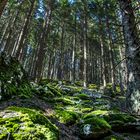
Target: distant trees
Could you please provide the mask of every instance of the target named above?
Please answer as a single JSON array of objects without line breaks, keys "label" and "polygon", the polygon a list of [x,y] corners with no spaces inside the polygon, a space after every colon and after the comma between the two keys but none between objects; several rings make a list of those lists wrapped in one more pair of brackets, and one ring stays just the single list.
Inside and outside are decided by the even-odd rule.
[{"label": "distant trees", "polygon": [[[32,80],[38,81],[42,78],[51,78],[61,80],[68,80],[72,82],[80,81],[84,86],[88,86],[88,84],[93,83],[101,86],[105,86],[109,83],[112,83],[114,91],[116,89],[116,85],[120,86],[123,92],[126,85],[126,72],[125,70],[126,62],[121,60],[125,58],[125,44],[126,46],[126,51],[135,48],[137,41],[131,48],[129,42],[132,37],[128,36],[128,24],[126,25],[126,20],[121,23],[121,19],[127,18],[132,23],[136,25],[133,31],[131,29],[129,32],[133,38],[138,38],[137,32],[139,17],[138,2],[134,0],[132,8],[122,7],[124,3],[128,2],[127,0],[117,1],[121,3],[122,14],[119,7],[120,5],[114,0],[97,0],[91,1],[81,0],[75,1],[63,0],[59,1],[55,0],[46,0],[48,1],[40,0],[34,0],[30,1],[8,1],[0,20],[0,49],[5,51],[13,56],[16,56],[23,65]],[[126,12],[131,13],[131,8],[134,12],[131,16]],[[138,65],[138,60],[134,62]],[[139,70],[136,65],[134,67]],[[127,8],[124,13],[124,8]],[[136,18],[137,21],[133,20]],[[1,7],[0,10],[3,11]],[[131,64],[131,60],[127,59],[129,60]]]}]

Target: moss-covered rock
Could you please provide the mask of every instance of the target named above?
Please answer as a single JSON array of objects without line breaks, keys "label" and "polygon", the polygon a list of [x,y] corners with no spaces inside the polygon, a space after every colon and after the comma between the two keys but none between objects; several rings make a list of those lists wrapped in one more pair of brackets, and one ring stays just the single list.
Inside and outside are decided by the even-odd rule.
[{"label": "moss-covered rock", "polygon": [[112,109],[112,111],[104,110],[96,110],[94,111],[93,111],[89,113],[84,115],[83,118],[84,119],[90,118],[96,116],[104,118],[108,123],[109,121],[109,124],[114,125],[119,123],[117,122],[123,122],[119,124],[131,123],[136,122],[137,119],[132,116],[128,114],[117,111],[113,111]]},{"label": "moss-covered rock", "polygon": [[59,122],[63,123],[67,125],[71,125],[75,123],[76,123],[76,121],[78,118],[78,114],[76,112],[64,110],[62,109],[58,109],[60,110],[55,110],[55,119],[56,117],[59,121]]},{"label": "moss-covered rock", "polygon": [[68,95],[72,96],[77,93],[80,93],[82,89],[82,87],[78,87],[74,86],[70,85],[72,86],[68,85],[63,85],[59,88],[66,94],[64,95]]},{"label": "moss-covered rock", "polygon": [[113,134],[104,138],[103,140],[139,140],[140,139],[140,135],[139,134],[125,133],[116,133],[114,134]]},{"label": "moss-covered rock", "polygon": [[117,111],[109,110],[111,111],[105,110],[95,110],[83,115],[80,122],[82,122],[81,123],[80,127],[82,131],[81,136],[85,138],[85,139],[92,138],[99,138],[99,137],[107,135],[108,133],[112,131],[121,132],[128,132],[137,131],[135,124],[138,124],[136,118],[128,114]]},{"label": "moss-covered rock", "polygon": [[64,105],[74,105],[74,102],[71,100],[66,96],[64,97],[62,97],[54,98],[55,103],[62,103]]},{"label": "moss-covered rock", "polygon": [[62,95],[60,91],[58,91],[60,90],[55,87],[53,87],[53,86],[48,84],[47,86],[50,91],[56,96],[61,96]]},{"label": "moss-covered rock", "polygon": [[77,86],[78,86],[82,87],[84,82],[82,81],[75,81],[74,85],[75,84]]},{"label": "moss-covered rock", "polygon": [[94,110],[94,108],[90,107],[84,107],[86,108],[81,108],[81,113],[88,113]]},{"label": "moss-covered rock", "polygon": [[81,137],[85,138],[86,139],[92,139],[96,138],[101,137],[107,134],[111,128],[110,124],[105,120],[102,118],[96,117],[98,116],[94,116],[89,118],[83,118],[85,119],[81,120],[80,129]]},{"label": "moss-covered rock", "polygon": [[100,116],[107,115],[109,112],[106,110],[97,110],[93,111],[89,113],[84,115],[83,118],[85,119],[90,118],[96,116]]},{"label": "moss-covered rock", "polygon": [[3,52],[1,52],[0,55],[0,87],[1,93],[0,91],[1,100],[4,100],[12,97],[13,96],[19,96],[23,98],[27,98],[31,97],[32,93],[31,91],[31,87],[27,77],[27,75],[23,68],[20,64],[17,59],[7,55]]},{"label": "moss-covered rock", "polygon": [[34,93],[41,98],[46,98],[55,97],[54,93],[49,90],[47,86],[42,87],[44,86],[39,86],[35,88],[34,89]]},{"label": "moss-covered rock", "polygon": [[37,139],[46,140],[57,140],[59,136],[58,130],[56,126],[51,123],[43,114],[35,110],[30,109],[26,108],[16,107],[11,107],[6,110],[1,112],[0,113],[0,138],[1,140],[6,139],[21,140],[28,139],[39,140]]},{"label": "moss-covered rock", "polygon": [[90,97],[88,95],[84,94],[80,93],[82,94],[77,94],[76,96],[83,100],[89,100]]},{"label": "moss-covered rock", "polygon": [[100,88],[95,84],[89,84],[88,87],[89,89],[93,89],[98,90]]},{"label": "moss-covered rock", "polygon": [[104,87],[104,94],[108,95],[109,96],[113,97],[124,94],[125,93],[121,93],[121,90],[119,85],[114,85],[111,83],[107,83],[106,87]]},{"label": "moss-covered rock", "polygon": [[45,79],[40,80],[39,85],[43,86],[47,86],[45,85],[49,84],[53,86],[56,86],[58,84],[58,80],[48,79],[45,78]]}]

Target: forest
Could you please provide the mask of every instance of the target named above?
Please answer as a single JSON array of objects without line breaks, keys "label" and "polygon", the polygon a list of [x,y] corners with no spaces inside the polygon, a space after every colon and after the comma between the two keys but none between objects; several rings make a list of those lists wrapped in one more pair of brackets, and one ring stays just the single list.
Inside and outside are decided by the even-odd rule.
[{"label": "forest", "polygon": [[0,0],[0,140],[140,140],[140,0]]}]

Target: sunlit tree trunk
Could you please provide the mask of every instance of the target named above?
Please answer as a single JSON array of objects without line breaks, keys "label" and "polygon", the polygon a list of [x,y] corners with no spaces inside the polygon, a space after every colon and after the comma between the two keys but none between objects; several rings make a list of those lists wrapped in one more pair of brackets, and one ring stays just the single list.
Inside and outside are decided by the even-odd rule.
[{"label": "sunlit tree trunk", "polygon": [[84,85],[82,86],[86,87],[87,85],[87,27],[88,29],[87,25],[88,27],[87,22],[87,3],[84,4],[86,4],[84,8],[84,28],[83,26],[84,30],[84,33],[83,38],[84,36],[83,40],[84,38],[83,43],[84,47],[83,45],[84,48],[83,50],[84,56],[84,62],[83,75],[83,79]]},{"label": "sunlit tree trunk", "polygon": [[76,47],[76,43],[77,39],[76,41],[77,34],[77,30],[76,27],[77,29],[76,24],[77,24],[76,21],[76,13],[75,15],[75,30],[73,42],[72,55],[72,75],[71,73],[72,77],[71,75],[72,79],[72,82],[75,82],[75,65],[76,57],[75,59]]}]

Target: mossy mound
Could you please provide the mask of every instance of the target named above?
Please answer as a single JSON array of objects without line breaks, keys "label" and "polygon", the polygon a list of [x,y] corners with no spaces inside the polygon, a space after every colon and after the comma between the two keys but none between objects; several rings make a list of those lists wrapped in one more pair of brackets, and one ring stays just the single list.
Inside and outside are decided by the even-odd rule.
[{"label": "mossy mound", "polygon": [[62,90],[64,94],[67,95],[73,96],[75,93],[80,93],[82,89],[82,87],[79,87],[67,85],[62,85],[58,88],[61,89],[61,92]]},{"label": "mossy mound", "polygon": [[80,93],[82,94],[77,94],[77,98],[78,97],[83,100],[89,100],[91,98],[86,94],[84,94]]},{"label": "mossy mound", "polygon": [[57,127],[50,122],[43,114],[35,110],[30,109],[26,108],[16,107],[11,107],[1,112],[0,113],[0,139],[2,140],[6,139],[21,140],[29,139],[36,140],[57,140],[59,135]]},{"label": "mossy mound", "polygon": [[140,140],[140,136],[138,134],[124,133],[116,133],[113,135],[111,135],[104,138],[103,140]]},{"label": "mossy mound", "polygon": [[82,137],[86,139],[92,139],[104,136],[106,134],[110,131],[108,130],[111,130],[111,126],[110,125],[107,121],[102,118],[101,118],[94,116],[95,117],[88,118],[81,120],[80,130],[81,136]]},{"label": "mossy mound", "polygon": [[95,84],[89,84],[88,87],[89,89],[93,89],[98,90],[100,88]]},{"label": "mossy mound", "polygon": [[50,91],[56,96],[61,96],[62,94],[61,95],[62,90],[61,92],[58,88],[51,86],[53,85],[48,84],[47,86]]},{"label": "mossy mound", "polygon": [[12,97],[13,96],[19,96],[23,98],[27,98],[31,97],[32,92],[31,91],[31,87],[29,81],[28,83],[27,75],[23,68],[20,64],[16,58],[14,58],[5,54],[6,53],[2,52],[0,54],[0,90],[1,88],[0,96],[0,100],[4,100]]},{"label": "mossy mound", "polygon": [[112,109],[112,111],[104,110],[96,110],[89,113],[84,115],[82,118],[85,119],[91,118],[95,116],[102,118],[104,118],[109,124],[113,126],[119,125],[123,124],[121,125],[124,125],[128,123],[132,123],[137,122],[137,119],[132,116],[128,114],[117,111],[113,111]]},{"label": "mossy mound", "polygon": [[[119,96],[125,94],[123,93],[122,92],[119,85],[114,85],[111,83],[107,83],[106,87],[104,87],[104,93],[109,96],[114,97]],[[124,90],[125,92],[125,89]]]},{"label": "mossy mound", "polygon": [[137,119],[134,117],[128,114],[116,111],[100,110],[97,110],[93,111],[83,115],[81,119],[80,124],[81,136],[85,138],[86,139],[99,138],[108,135],[108,133],[111,133],[111,131],[120,132],[122,131],[127,132],[131,131],[136,130],[134,125],[133,124],[137,123]]},{"label": "mossy mound", "polygon": [[56,97],[51,99],[48,99],[48,102],[52,103],[54,105],[59,105],[60,104],[64,106],[69,105],[74,105],[74,101],[73,101],[69,98],[66,96],[62,97],[64,96],[60,97]]},{"label": "mossy mound", "polygon": [[58,109],[60,110],[55,110],[54,118],[58,119],[59,121],[59,122],[63,123],[67,125],[71,125],[77,122],[75,121],[78,120],[78,114],[76,112],[64,110],[62,109]]},{"label": "mossy mound", "polygon": [[51,86],[55,86],[60,82],[58,80],[48,79],[42,79],[39,83],[39,85],[43,86],[49,84],[53,85]]}]

